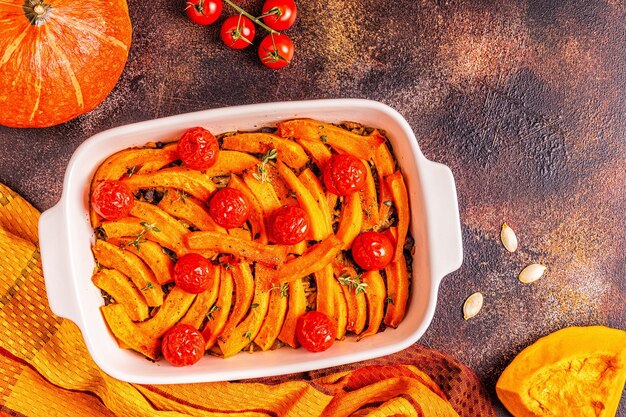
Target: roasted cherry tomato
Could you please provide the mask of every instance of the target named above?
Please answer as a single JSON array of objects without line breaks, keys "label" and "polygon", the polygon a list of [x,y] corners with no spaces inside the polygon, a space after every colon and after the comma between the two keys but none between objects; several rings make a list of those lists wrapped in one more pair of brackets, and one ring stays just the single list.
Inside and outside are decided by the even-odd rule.
[{"label": "roasted cherry tomato", "polygon": [[205,350],[205,341],[202,335],[198,330],[191,326],[186,324],[177,324],[168,331],[163,338],[162,343],[162,352],[165,359],[174,366],[180,367],[194,364],[200,360],[204,354]]},{"label": "roasted cherry tomato", "polygon": [[294,51],[294,47],[292,42],[288,36],[281,34],[270,34],[261,41],[258,51],[258,55],[264,65],[273,69],[278,69],[284,67],[290,63],[293,57]]},{"label": "roasted cherry tomato", "polygon": [[255,27],[253,21],[241,14],[228,17],[224,22],[221,28],[221,38],[227,47],[234,49],[242,49],[252,44],[252,41],[255,35]]},{"label": "roasted cherry tomato", "polygon": [[216,163],[219,152],[219,145],[216,138],[207,130],[201,127],[195,127],[188,130],[183,134],[178,142],[177,147],[179,155],[184,164],[191,169],[196,170],[205,170]]},{"label": "roasted cherry tomato", "polygon": [[385,234],[371,231],[359,234],[354,240],[352,244],[352,256],[355,262],[362,268],[366,270],[379,270],[385,268],[391,261],[394,255],[394,246],[392,240]]},{"label": "roasted cherry tomato", "polygon": [[320,352],[328,349],[335,341],[337,331],[337,327],[334,321],[325,314],[317,311],[309,311],[298,318],[296,325],[296,335],[299,342],[304,348],[312,352]]},{"label": "roasted cherry tomato", "polygon": [[189,293],[198,294],[208,289],[213,278],[212,270],[213,266],[206,258],[196,253],[190,253],[179,258],[174,267],[174,280],[177,286]]},{"label": "roasted cherry tomato", "polygon": [[185,10],[189,18],[194,22],[201,25],[208,25],[213,23],[218,19],[221,14],[223,5],[221,0],[187,0]]},{"label": "roasted cherry tomato", "polygon": [[292,26],[295,21],[297,14],[297,10],[295,2],[292,0],[267,0],[264,4],[262,11],[263,20],[266,25],[277,31],[283,31]]},{"label": "roasted cherry tomato", "polygon": [[117,181],[104,181],[97,185],[92,193],[91,200],[92,206],[99,215],[109,220],[115,220],[127,216],[131,210],[134,204],[134,197],[131,191],[123,182]]},{"label": "roasted cherry tomato", "polygon": [[273,212],[270,218],[269,224],[270,236],[271,240],[278,244],[290,245],[299,243],[304,239],[309,228],[309,224],[308,217],[305,211],[299,207],[295,206],[282,206]]},{"label": "roasted cherry tomato", "polygon": [[324,170],[324,182],[328,190],[333,193],[342,196],[346,196],[358,191],[365,185],[366,179],[366,168],[361,160],[349,154],[336,154],[331,157]]},{"label": "roasted cherry tomato", "polygon": [[249,214],[249,205],[245,198],[244,194],[239,190],[232,188],[223,188],[215,193],[209,202],[209,212],[214,221],[219,225],[225,228],[235,228],[244,224],[248,218]]}]

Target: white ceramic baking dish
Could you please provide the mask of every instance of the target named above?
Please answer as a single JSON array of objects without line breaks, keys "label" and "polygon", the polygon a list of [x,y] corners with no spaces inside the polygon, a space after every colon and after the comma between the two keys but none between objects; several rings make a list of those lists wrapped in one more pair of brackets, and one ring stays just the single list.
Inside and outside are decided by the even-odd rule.
[{"label": "white ceramic baking dish", "polygon": [[[39,223],[39,235],[44,275],[50,307],[55,314],[73,321],[80,327],[88,349],[96,363],[109,375],[124,381],[150,384],[208,382],[260,377],[312,370],[360,361],[395,353],[415,343],[426,330],[434,314],[439,283],[445,275],[459,268],[462,262],[462,242],[455,186],[452,173],[446,166],[427,160],[421,152],[411,127],[398,112],[379,102],[356,99],[335,99],[261,104],[215,109],[143,122],[112,129],[93,136],[78,148],[71,159],[65,175],[63,192],[59,203],[42,214]],[[237,130],[252,130],[284,120],[306,116],[328,122],[352,121],[384,130],[392,145],[399,164],[408,184],[412,211],[411,233],[415,240],[412,285],[406,318],[397,329],[390,329],[357,342],[352,336],[321,353],[310,353],[303,349],[284,348],[269,352],[241,353],[229,359],[207,356],[194,366],[179,368],[170,366],[164,361],[152,363],[139,354],[119,347],[107,328],[99,310],[103,302],[100,292],[91,282],[94,260],[90,249],[95,239],[88,218],[88,190],[92,175],[105,158],[120,150],[154,141],[173,141],[189,127],[202,126],[216,133]]]}]

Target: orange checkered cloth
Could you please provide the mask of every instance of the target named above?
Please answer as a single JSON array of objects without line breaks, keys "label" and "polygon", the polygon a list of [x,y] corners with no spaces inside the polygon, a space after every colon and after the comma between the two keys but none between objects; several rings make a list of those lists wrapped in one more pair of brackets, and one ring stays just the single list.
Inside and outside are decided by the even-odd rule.
[{"label": "orange checkered cloth", "polygon": [[446,354],[417,345],[398,354],[372,361],[366,366],[359,364],[301,374],[247,381],[178,385],[141,385],[125,383],[108,376],[95,365],[88,353],[79,330],[72,322],[55,316],[48,308],[37,241],[37,223],[40,213],[13,191],[0,183],[0,416],[191,416],[389,416],[393,415],[487,417],[496,415],[481,383],[470,369]]}]

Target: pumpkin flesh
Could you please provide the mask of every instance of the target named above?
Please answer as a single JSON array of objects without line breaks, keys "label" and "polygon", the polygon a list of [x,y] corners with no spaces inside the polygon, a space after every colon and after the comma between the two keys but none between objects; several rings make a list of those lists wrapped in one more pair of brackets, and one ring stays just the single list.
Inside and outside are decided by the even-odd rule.
[{"label": "pumpkin flesh", "polygon": [[[122,0],[80,2],[68,0],[51,0],[46,3],[36,0],[8,0],[0,3],[0,94],[0,124],[12,127],[46,127],[65,122],[96,107],[109,93],[117,82],[126,62],[131,40],[132,30],[126,2]],[[38,17],[36,11],[46,10]]]}]

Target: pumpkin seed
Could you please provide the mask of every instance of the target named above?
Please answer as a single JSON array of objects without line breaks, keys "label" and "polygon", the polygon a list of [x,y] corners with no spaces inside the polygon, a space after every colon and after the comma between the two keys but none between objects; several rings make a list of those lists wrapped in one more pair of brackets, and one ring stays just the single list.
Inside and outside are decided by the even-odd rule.
[{"label": "pumpkin seed", "polygon": [[484,299],[483,295],[479,292],[475,292],[468,297],[465,302],[463,308],[464,319],[467,320],[477,315],[482,308]]},{"label": "pumpkin seed", "polygon": [[542,277],[547,268],[547,267],[541,264],[535,264],[531,264],[527,266],[520,272],[519,276],[519,280],[523,283],[531,283],[536,281]]},{"label": "pumpkin seed", "polygon": [[517,237],[514,231],[505,223],[502,226],[500,235],[501,241],[506,250],[510,252],[515,252],[518,246],[518,242]]}]

